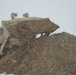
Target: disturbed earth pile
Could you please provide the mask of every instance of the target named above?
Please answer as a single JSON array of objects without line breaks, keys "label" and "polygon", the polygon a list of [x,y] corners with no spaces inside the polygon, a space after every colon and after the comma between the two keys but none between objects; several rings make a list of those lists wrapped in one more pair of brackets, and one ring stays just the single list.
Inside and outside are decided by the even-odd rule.
[{"label": "disturbed earth pile", "polygon": [[22,47],[18,48],[14,47],[13,49],[15,50],[12,51],[8,51],[8,53],[1,59],[0,60],[0,73],[4,72],[5,71],[7,73],[13,73],[17,75],[76,75],[76,37],[67,33],[63,32],[63,33],[54,34],[48,37],[41,37],[38,39],[33,39],[24,44]]},{"label": "disturbed earth pile", "polygon": [[[9,40],[7,43],[7,45],[6,45],[4,50],[5,54],[2,58],[1,56],[0,63],[0,73],[6,72],[8,74],[12,73],[16,75],[76,75],[76,36],[70,34],[65,32],[61,32],[63,33],[52,34],[51,36],[41,36],[40,38],[36,38],[32,37],[28,39],[27,39],[23,37],[18,37],[21,38],[20,42],[19,42],[15,45],[11,46],[11,44],[9,47]],[[17,42],[16,38],[14,41],[16,40]]]}]

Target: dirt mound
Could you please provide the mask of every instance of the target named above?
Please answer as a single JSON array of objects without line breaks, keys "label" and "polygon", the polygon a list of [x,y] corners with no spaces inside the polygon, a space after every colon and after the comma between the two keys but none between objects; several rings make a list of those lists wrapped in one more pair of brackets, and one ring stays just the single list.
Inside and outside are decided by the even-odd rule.
[{"label": "dirt mound", "polygon": [[4,57],[3,56],[0,60],[0,73],[5,72],[9,74],[10,73],[12,73],[18,75],[76,75],[76,37],[67,33],[63,32],[62,33],[54,34],[50,36],[46,37],[46,36],[41,37],[37,39],[35,38],[31,38],[31,39],[26,41],[26,39],[21,40],[23,41],[21,45],[22,46],[13,46],[10,50],[6,49],[9,47],[4,48],[7,50],[8,50]]}]

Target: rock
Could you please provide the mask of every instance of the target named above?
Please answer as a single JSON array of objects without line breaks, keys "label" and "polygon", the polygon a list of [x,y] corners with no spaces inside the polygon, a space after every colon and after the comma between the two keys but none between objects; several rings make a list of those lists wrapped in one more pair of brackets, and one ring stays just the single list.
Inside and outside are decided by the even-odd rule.
[{"label": "rock", "polygon": [[[48,37],[40,37],[39,39],[29,40],[28,39],[28,43],[23,43],[23,45],[18,48],[19,49],[12,52],[13,53],[8,52],[1,60],[0,58],[0,73],[4,72],[5,70],[8,73],[12,73],[18,75],[76,75],[76,36],[71,35],[65,32],[61,32],[63,33],[54,34]],[[18,62],[14,63],[12,62],[11,59],[14,59]],[[24,40],[23,42],[25,42]]]},{"label": "rock", "polygon": [[[28,20],[27,18],[21,19],[21,22],[20,19],[16,20],[4,21],[2,21],[2,24],[3,28],[5,28],[5,26],[8,32],[10,37],[14,37],[16,38],[19,37],[17,38],[24,36],[24,37],[28,35],[32,35],[41,33],[45,33],[50,32],[51,33],[55,31],[55,30],[59,28],[59,26],[50,21],[48,18],[34,18],[28,17]],[[4,30],[6,29],[2,29]]]}]

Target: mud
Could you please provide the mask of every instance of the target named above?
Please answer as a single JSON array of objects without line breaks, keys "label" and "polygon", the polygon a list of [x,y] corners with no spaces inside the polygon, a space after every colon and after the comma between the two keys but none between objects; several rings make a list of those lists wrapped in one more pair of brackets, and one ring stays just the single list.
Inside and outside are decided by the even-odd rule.
[{"label": "mud", "polygon": [[38,39],[34,38],[27,39],[22,37],[21,43],[18,43],[21,45],[17,46],[19,45],[14,45],[9,47],[9,41],[8,41],[4,51],[5,51],[5,55],[0,59],[0,73],[6,72],[8,74],[12,73],[16,75],[76,75],[76,36],[70,34],[65,32],[61,32],[63,33],[52,34],[51,36],[43,36],[39,38]]}]

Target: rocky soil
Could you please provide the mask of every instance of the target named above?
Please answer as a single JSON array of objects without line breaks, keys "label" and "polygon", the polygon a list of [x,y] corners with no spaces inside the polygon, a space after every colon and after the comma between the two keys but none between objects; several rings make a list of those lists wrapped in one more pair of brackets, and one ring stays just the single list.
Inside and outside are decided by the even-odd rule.
[{"label": "rocky soil", "polygon": [[51,36],[43,36],[39,38],[33,38],[33,37],[29,39],[23,38],[19,44],[20,44],[19,46],[15,45],[8,47],[9,41],[4,50],[5,54],[5,55],[0,58],[0,73],[7,72],[5,73],[10,74],[12,73],[16,75],[76,75],[76,36],[70,34],[65,32],[61,32],[63,33],[52,34]]}]

